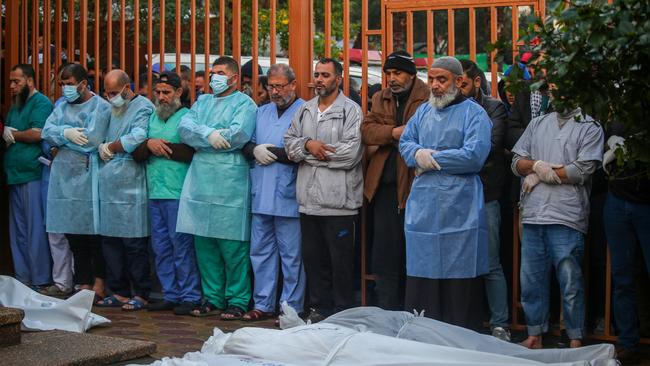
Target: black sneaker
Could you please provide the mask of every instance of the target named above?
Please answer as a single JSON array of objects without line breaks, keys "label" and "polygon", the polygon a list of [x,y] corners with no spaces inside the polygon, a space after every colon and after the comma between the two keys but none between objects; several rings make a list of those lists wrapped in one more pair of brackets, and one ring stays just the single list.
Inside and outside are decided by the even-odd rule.
[{"label": "black sneaker", "polygon": [[192,302],[181,302],[175,307],[173,309],[175,315],[189,315],[192,311],[192,310],[196,308],[197,304]]}]

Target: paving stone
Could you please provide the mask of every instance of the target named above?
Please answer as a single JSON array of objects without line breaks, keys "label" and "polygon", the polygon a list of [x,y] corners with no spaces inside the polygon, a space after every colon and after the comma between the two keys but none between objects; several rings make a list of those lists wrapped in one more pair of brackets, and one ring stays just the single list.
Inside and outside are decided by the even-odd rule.
[{"label": "paving stone", "polygon": [[4,307],[0,307],[0,347],[16,345],[21,343],[21,323],[24,316],[23,310],[19,309]]}]

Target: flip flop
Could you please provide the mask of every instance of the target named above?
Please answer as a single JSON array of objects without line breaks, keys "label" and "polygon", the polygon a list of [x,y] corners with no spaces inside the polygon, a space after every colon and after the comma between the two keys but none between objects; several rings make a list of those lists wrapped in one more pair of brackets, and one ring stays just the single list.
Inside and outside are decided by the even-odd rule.
[{"label": "flip flop", "polygon": [[[144,302],[135,298],[130,299],[130,300],[123,304],[122,309],[124,311],[138,311],[146,308],[148,306]],[[129,305],[133,307],[131,308],[125,308],[124,305]]]},{"label": "flip flop", "polygon": [[123,302],[122,302],[113,295],[111,295],[95,303],[95,306],[100,307],[111,308],[122,307],[122,306],[127,303]]},{"label": "flip flop", "polygon": [[273,318],[274,314],[273,312],[265,312],[258,309],[254,309],[242,315],[242,320],[249,322],[261,321]]},{"label": "flip flop", "polygon": [[229,306],[220,316],[221,320],[228,321],[241,320],[244,314],[245,310],[235,306]]},{"label": "flip flop", "polygon": [[197,317],[201,317],[214,316],[221,314],[223,310],[217,307],[208,301],[203,304],[199,305],[192,310],[189,315]]}]

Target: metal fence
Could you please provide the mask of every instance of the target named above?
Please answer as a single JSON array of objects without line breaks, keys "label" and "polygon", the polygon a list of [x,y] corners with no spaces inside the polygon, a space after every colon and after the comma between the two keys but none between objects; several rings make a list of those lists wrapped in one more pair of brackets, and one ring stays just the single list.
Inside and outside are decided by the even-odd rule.
[{"label": "metal fence", "polygon": [[[486,45],[503,37],[512,39],[512,49],[506,57],[506,67],[517,55],[519,33],[530,14],[544,14],[546,1],[466,0],[158,0],[0,0],[2,14],[0,18],[2,59],[0,76],[2,117],[10,105],[7,75],[12,65],[31,62],[36,72],[36,87],[55,101],[60,95],[60,88],[55,81],[55,72],[63,62],[77,62],[88,68],[94,91],[99,93],[103,73],[115,68],[121,68],[131,75],[136,87],[143,83],[151,96],[153,72],[174,68],[180,73],[183,65],[191,70],[189,79],[191,99],[195,99],[195,70],[208,70],[217,55],[230,55],[241,61],[252,59],[254,64],[272,65],[278,61],[289,62],[296,72],[299,95],[306,99],[313,96],[311,78],[315,57],[334,57],[342,60],[345,74],[343,90],[348,94],[351,85],[361,96],[363,111],[367,110],[369,86],[382,81],[380,68],[385,56],[394,50],[405,49],[414,56],[423,73],[436,57],[446,55],[472,59],[489,72],[492,94],[496,96],[498,76],[504,65],[496,62],[496,51],[486,52]],[[513,216],[513,267],[512,286],[513,328],[522,329],[519,299],[519,250],[518,217]],[[609,255],[607,257],[604,334],[595,338],[607,340],[616,339],[611,332],[611,280]],[[366,303],[366,283],[373,280],[366,266],[366,230],[362,230],[362,254],[361,263],[362,303]],[[361,227],[367,227],[364,207]],[[258,83],[253,83],[253,95],[257,95]],[[253,67],[253,80],[257,80],[258,70]]]}]

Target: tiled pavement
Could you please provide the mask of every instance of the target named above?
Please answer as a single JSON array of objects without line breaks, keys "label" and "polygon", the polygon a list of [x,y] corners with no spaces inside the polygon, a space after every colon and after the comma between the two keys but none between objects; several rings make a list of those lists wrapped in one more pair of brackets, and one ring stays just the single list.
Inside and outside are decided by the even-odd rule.
[{"label": "tiled pavement", "polygon": [[151,341],[157,343],[157,350],[151,357],[158,359],[167,356],[182,357],[185,353],[200,350],[201,346],[212,334],[214,328],[218,327],[225,332],[231,332],[240,328],[250,326],[274,328],[274,320],[269,320],[251,323],[240,321],[221,321],[218,316],[204,317],[180,316],[174,315],[172,311],[154,312],[149,312],[145,310],[134,312],[123,311],[119,308],[102,308],[94,307],[93,312],[112,320],[109,325],[92,328],[88,333],[117,337]]}]

